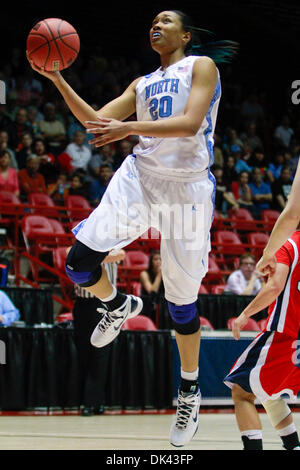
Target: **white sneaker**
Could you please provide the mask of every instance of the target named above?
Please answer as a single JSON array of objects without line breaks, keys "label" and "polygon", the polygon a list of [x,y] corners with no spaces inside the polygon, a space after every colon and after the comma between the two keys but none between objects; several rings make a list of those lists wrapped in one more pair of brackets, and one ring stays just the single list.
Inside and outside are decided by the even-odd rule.
[{"label": "white sneaker", "polygon": [[170,434],[170,441],[172,445],[176,447],[180,447],[188,443],[194,436],[198,429],[198,424],[199,412],[201,397],[200,390],[196,393],[191,393],[187,394],[179,391],[177,410],[176,415],[171,427]]},{"label": "white sneaker", "polygon": [[128,295],[126,300],[122,306],[115,310],[111,312],[104,308],[98,308],[97,311],[104,314],[103,318],[99,322],[93,332],[91,336],[90,341],[92,345],[98,348],[104,347],[115,339],[120,332],[121,328],[123,324],[127,319],[132,318],[138,315],[141,311],[143,307],[143,303],[142,299],[133,295]]}]

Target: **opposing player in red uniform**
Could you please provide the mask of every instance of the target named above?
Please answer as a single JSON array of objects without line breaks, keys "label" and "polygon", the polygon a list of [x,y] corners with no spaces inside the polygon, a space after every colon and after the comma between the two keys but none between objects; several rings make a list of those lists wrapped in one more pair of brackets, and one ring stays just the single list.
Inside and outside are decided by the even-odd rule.
[{"label": "opposing player in red uniform", "polygon": [[254,403],[256,397],[262,403],[272,424],[281,437],[284,449],[291,450],[300,450],[299,439],[290,409],[281,395],[288,394],[291,399],[296,398],[300,388],[300,237],[300,230],[297,230],[276,253],[276,270],[258,294],[235,321],[232,328],[235,339],[239,339],[241,330],[251,316],[269,306],[267,322],[263,331],[253,341],[235,363],[230,372],[224,379],[225,384],[232,389],[232,396],[234,403],[237,422],[245,450],[263,450],[261,422]]}]

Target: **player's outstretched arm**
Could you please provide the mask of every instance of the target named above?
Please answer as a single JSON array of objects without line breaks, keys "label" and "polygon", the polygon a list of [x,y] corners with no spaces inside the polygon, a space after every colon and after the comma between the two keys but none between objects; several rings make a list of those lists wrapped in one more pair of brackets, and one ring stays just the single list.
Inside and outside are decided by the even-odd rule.
[{"label": "player's outstretched arm", "polygon": [[274,226],[268,242],[264,250],[262,258],[258,262],[256,269],[264,275],[268,274],[273,275],[276,265],[275,253],[295,231],[300,221],[300,164],[298,161],[298,165],[290,194],[285,208],[281,213]]},{"label": "player's outstretched arm", "polygon": [[93,121],[97,120],[99,116],[106,118],[108,117],[122,120],[127,118],[135,112],[135,103],[136,99],[135,90],[136,83],[139,79],[135,80],[125,91],[122,95],[106,105],[98,111],[96,111],[79,96],[66,81],[63,77],[60,72],[47,72],[34,65],[33,61],[29,57],[26,52],[28,61],[33,69],[34,70],[49,79],[50,79],[60,92],[66,103],[73,114],[82,124],[86,128],[86,121]]},{"label": "player's outstretched arm", "polygon": [[289,271],[289,266],[282,263],[278,263],[277,266],[276,271],[273,276],[269,278],[267,282],[256,296],[233,323],[232,331],[234,338],[238,340],[240,337],[240,333],[241,329],[245,326],[249,318],[253,315],[259,312],[267,307],[277,298],[284,288],[287,278]]},{"label": "player's outstretched arm", "polygon": [[183,115],[174,117],[152,121],[135,121],[123,122],[113,119],[104,119],[100,118],[96,121],[90,122],[88,127],[87,132],[95,134],[99,134],[99,136],[90,141],[98,147],[114,141],[122,139],[129,135],[143,135],[151,137],[165,138],[172,137],[186,137],[195,135],[198,131],[206,115],[217,84],[217,70],[213,61],[207,57],[201,57],[194,63],[191,92]]}]

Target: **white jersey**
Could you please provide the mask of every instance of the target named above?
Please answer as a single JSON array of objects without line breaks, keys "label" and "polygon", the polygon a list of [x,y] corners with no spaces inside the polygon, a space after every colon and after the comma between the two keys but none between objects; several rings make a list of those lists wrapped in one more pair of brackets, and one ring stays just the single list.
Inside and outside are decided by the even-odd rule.
[{"label": "white jersey", "polygon": [[[189,137],[162,138],[139,136],[139,143],[134,147],[133,151],[136,156],[136,162],[137,168],[156,174],[190,178],[210,167],[214,162],[213,146],[214,142],[213,138],[221,92],[220,76],[218,71],[218,82],[207,113],[197,134]],[[138,83],[136,89],[136,105],[137,121],[143,121],[158,120],[183,115],[191,91],[193,66],[199,56],[188,56],[163,70],[159,68],[154,72],[143,77]]]}]

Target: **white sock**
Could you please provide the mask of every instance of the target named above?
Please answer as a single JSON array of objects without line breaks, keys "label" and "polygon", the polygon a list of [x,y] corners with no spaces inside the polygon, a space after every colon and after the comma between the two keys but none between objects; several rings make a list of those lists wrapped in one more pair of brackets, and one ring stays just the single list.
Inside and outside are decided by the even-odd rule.
[{"label": "white sock", "polygon": [[262,431],[260,430],[246,430],[241,432],[241,436],[245,436],[249,438],[250,440],[257,439],[255,440],[262,439]]},{"label": "white sock", "polygon": [[281,437],[289,435],[294,433],[298,431],[297,430],[296,427],[294,423],[289,424],[291,425],[286,426],[286,427],[276,431],[278,432],[278,433]]},{"label": "white sock", "polygon": [[199,368],[198,368],[193,372],[185,372],[181,367],[181,377],[186,380],[193,381],[197,380],[198,378],[199,372]]},{"label": "white sock", "polygon": [[116,297],[117,293],[117,290],[115,286],[113,284],[112,288],[113,286],[113,290],[112,292],[108,297],[104,298],[100,298],[103,302],[107,302],[112,300]]}]

